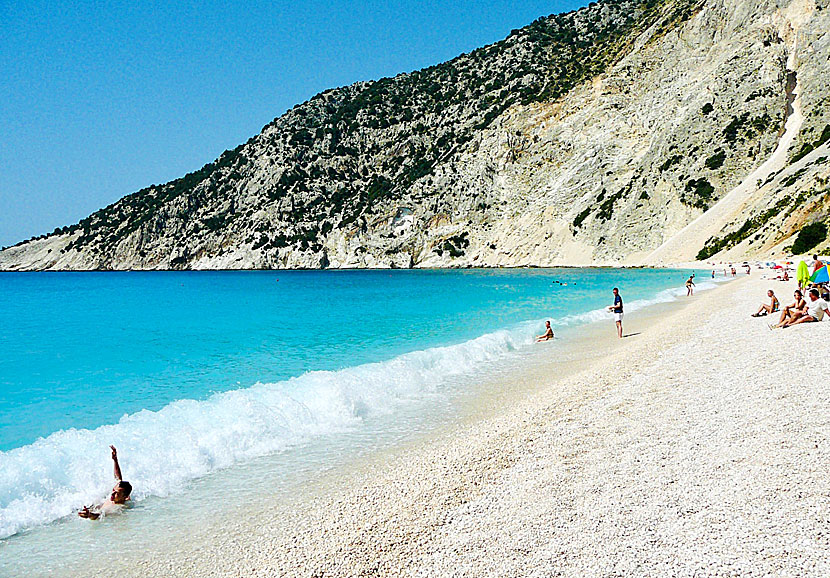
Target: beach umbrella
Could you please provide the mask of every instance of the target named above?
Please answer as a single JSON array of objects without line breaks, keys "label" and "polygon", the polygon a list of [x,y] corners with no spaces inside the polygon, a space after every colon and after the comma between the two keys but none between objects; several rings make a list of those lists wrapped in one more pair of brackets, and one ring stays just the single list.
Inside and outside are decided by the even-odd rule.
[{"label": "beach umbrella", "polygon": [[812,276],[810,277],[810,281],[814,283],[830,283],[830,275],[828,275],[828,269],[826,265],[814,272]]},{"label": "beach umbrella", "polygon": [[808,267],[805,261],[802,260],[799,264],[797,268],[796,275],[796,279],[801,287],[805,286],[809,280],[810,276]]}]

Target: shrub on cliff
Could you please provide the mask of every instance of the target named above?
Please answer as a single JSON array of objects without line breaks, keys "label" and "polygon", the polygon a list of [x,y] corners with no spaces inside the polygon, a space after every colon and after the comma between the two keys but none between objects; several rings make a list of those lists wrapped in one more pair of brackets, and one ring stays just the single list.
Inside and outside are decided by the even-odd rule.
[{"label": "shrub on cliff", "polygon": [[792,253],[796,255],[804,254],[822,242],[827,238],[827,226],[821,222],[817,222],[806,226],[801,229],[792,247]]}]

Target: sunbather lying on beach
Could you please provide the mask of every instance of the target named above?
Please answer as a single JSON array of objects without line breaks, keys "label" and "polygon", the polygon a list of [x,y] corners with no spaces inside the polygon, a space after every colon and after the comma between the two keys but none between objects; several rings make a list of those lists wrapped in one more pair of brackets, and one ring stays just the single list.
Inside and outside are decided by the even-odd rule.
[{"label": "sunbather lying on beach", "polygon": [[785,268],[783,274],[778,276],[774,277],[775,280],[785,281],[789,281],[789,277],[788,272]]},{"label": "sunbather lying on beach", "polygon": [[767,294],[771,300],[769,305],[763,304],[761,305],[756,313],[752,314],[753,317],[758,317],[767,315],[772,313],[778,311],[779,307],[779,302],[777,298],[774,294],[773,290],[768,290]]},{"label": "sunbather lying on beach", "polygon": [[830,313],[827,302],[820,298],[818,290],[811,288],[808,294],[810,302],[807,305],[806,312],[784,323],[781,327],[784,328],[803,323],[821,321],[825,313]]},{"label": "sunbather lying on beach", "polygon": [[546,332],[542,335],[536,337],[536,342],[540,342],[549,340],[554,338],[555,336],[550,324],[550,321],[546,321]]},{"label": "sunbather lying on beach", "polygon": [[122,480],[122,476],[117,456],[117,451],[115,447],[111,445],[112,455],[112,459],[114,463],[114,475],[117,482],[108,498],[102,504],[95,506],[86,506],[77,513],[82,518],[97,520],[102,515],[108,515],[120,511],[130,498],[132,487],[130,483]]}]

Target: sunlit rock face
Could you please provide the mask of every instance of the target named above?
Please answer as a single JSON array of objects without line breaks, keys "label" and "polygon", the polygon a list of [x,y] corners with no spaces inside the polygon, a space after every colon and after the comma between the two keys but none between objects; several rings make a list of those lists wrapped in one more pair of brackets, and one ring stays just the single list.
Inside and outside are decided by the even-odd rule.
[{"label": "sunlit rock face", "polygon": [[[774,153],[795,105],[803,116],[781,167],[734,211],[716,224],[723,237],[689,238],[682,251],[658,251],[661,262],[696,255],[708,245],[706,256],[771,250],[823,211],[828,164],[822,158],[824,127],[830,124],[827,0],[782,2],[747,0],[608,0],[571,13],[542,18],[499,42],[422,71],[326,91],[280,116],[249,141],[181,179],[139,191],[71,226],[0,252],[0,269],[181,269],[522,266],[641,263],[731,191]],[[722,239],[746,226],[743,216],[754,219],[749,233]]]}]

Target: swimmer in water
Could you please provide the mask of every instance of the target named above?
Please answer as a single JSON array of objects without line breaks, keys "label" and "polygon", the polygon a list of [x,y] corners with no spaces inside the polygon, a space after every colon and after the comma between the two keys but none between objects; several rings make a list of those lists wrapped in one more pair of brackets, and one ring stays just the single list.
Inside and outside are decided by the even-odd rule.
[{"label": "swimmer in water", "polygon": [[546,321],[546,332],[542,335],[536,337],[536,342],[540,342],[549,340],[554,338],[555,336],[550,324],[550,321]]},{"label": "swimmer in water", "polygon": [[112,514],[121,510],[130,498],[132,487],[129,482],[123,481],[115,446],[111,445],[112,455],[112,459],[114,463],[114,476],[117,482],[108,498],[102,504],[95,506],[86,506],[78,512],[79,517],[89,519],[95,520],[104,515]]}]

